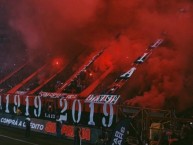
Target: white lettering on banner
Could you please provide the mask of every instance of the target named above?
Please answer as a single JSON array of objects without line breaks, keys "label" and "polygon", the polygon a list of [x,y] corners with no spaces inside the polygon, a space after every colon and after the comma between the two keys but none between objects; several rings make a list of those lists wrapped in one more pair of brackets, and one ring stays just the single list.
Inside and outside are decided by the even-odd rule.
[{"label": "white lettering on banner", "polygon": [[150,47],[155,48],[159,46],[163,41],[163,39],[158,39],[155,43],[150,46]]},{"label": "white lettering on banner", "polygon": [[89,105],[90,109],[90,113],[88,125],[95,125],[95,123],[93,119],[94,117],[94,103],[92,101]]},{"label": "white lettering on banner", "polygon": [[66,99],[76,99],[77,97],[77,95],[68,95],[67,94]]},{"label": "white lettering on banner", "polygon": [[34,114],[36,117],[40,117],[41,113],[41,100],[40,96],[36,96],[34,100],[34,108],[35,106],[34,110]]},{"label": "white lettering on banner", "polygon": [[4,124],[17,126],[18,120],[13,119],[1,118],[1,123],[5,123]]},{"label": "white lettering on banner", "polygon": [[116,104],[118,100],[120,97],[120,95],[94,95],[92,94],[88,96],[85,100],[86,103],[90,103],[94,102],[92,103],[105,104],[103,103],[112,104]]},{"label": "white lettering on banner", "polygon": [[[25,128],[26,127],[25,122],[17,119],[3,118],[1,118],[0,122],[4,124],[10,125],[17,126]],[[41,130],[41,132],[44,128],[44,125],[42,124],[37,123],[33,122],[30,123],[31,128],[37,130]]]},{"label": "white lettering on banner", "polygon": [[44,125],[38,124],[32,122],[31,124],[30,122],[30,125],[32,129],[41,130],[41,132],[44,128]]},{"label": "white lettering on banner", "polygon": [[94,95],[90,94],[92,95],[90,95],[84,100],[90,102],[91,102],[91,101],[94,97]]},{"label": "white lettering on banner", "polygon": [[55,93],[47,92],[40,92],[39,95],[43,97],[57,98],[64,97],[67,99],[76,99],[77,97],[77,95],[75,94],[59,93]]},{"label": "white lettering on banner", "polygon": [[25,115],[28,116],[29,114],[29,96],[27,96],[25,100],[26,102],[26,110]]},{"label": "white lettering on banner", "polygon": [[22,127],[22,122],[21,120],[18,124],[18,126]]},{"label": "white lettering on banner", "polygon": [[10,94],[6,95],[6,108],[5,112],[8,113],[9,113],[9,95]]},{"label": "white lettering on banner", "polygon": [[114,99],[109,103],[112,104],[116,104],[117,102],[120,97],[120,95],[114,95]]},{"label": "white lettering on banner", "polygon": [[[95,103],[98,104],[102,104],[103,106],[103,112],[104,116],[102,119],[102,125],[108,127],[112,126],[114,114],[113,108],[113,104],[117,104],[116,103],[120,96],[116,95],[97,95],[96,97],[93,95],[91,95],[86,99],[90,101],[89,103],[90,112],[88,120],[88,125],[94,125],[97,123],[94,121],[94,117]],[[82,107],[80,100],[73,100],[72,105],[72,109],[71,107],[72,113],[72,119],[74,123],[79,123],[81,119]],[[60,116],[60,118],[61,120],[66,122],[68,118],[67,109],[68,111],[68,100],[64,97],[59,100],[59,105],[61,109]],[[35,117],[39,118],[41,116],[42,110],[42,105],[41,96],[35,96],[33,101],[34,103],[34,107],[33,112]],[[15,95],[14,96],[13,101],[14,105],[12,109],[13,109],[14,113],[16,113],[17,108],[21,106],[21,97],[23,97],[23,96]],[[11,113],[9,112],[10,106],[10,94],[8,94],[4,96],[0,96],[1,101],[3,98],[1,97],[5,97],[5,112],[7,113]],[[29,113],[29,96],[25,96],[24,95],[25,103],[25,116],[31,115]],[[44,117],[50,118],[54,118],[56,117],[55,114],[46,113],[45,111],[44,115],[46,115]],[[107,106],[111,107],[109,108],[110,112],[107,112]],[[77,110],[77,114],[76,112],[76,108],[78,108]]]},{"label": "white lettering on banner", "polygon": [[[43,115],[47,118],[51,118],[55,119],[56,117],[56,115],[54,114],[46,113]],[[60,116],[61,118],[61,115]]]},{"label": "white lettering on banner", "polygon": [[[75,123],[79,123],[81,118],[81,109],[82,111],[81,106],[80,100],[75,100],[73,101],[72,110],[72,116],[73,120]],[[75,117],[75,114],[76,102],[78,102],[78,118],[76,121]]]},{"label": "white lettering on banner", "polygon": [[[60,107],[63,107],[62,111],[61,109],[60,119],[63,121],[67,121],[67,113],[66,111],[68,106],[68,105],[67,101],[64,97],[60,99]],[[66,113],[64,114],[65,111]]]},{"label": "white lettering on banner", "polygon": [[100,102],[100,95],[95,95],[97,96],[93,97],[92,102]]},{"label": "white lettering on banner", "polygon": [[14,113],[18,113],[16,111],[18,110],[16,109],[20,107],[20,96],[18,95],[14,95],[14,105],[13,109]]},{"label": "white lettering on banner", "polygon": [[127,78],[131,77],[134,72],[136,69],[136,67],[132,67],[129,71],[120,76],[122,78]]},{"label": "white lettering on banner", "polygon": [[121,145],[121,144],[123,140],[123,136],[125,132],[125,127],[122,127],[120,131],[116,131],[115,133],[115,137],[113,141],[113,145]]},{"label": "white lettering on banner", "polygon": [[105,101],[105,103],[112,104],[116,104],[116,103],[120,96],[116,95],[108,95]]},{"label": "white lettering on banner", "polygon": [[57,98],[62,96],[66,96],[68,94],[64,93],[58,93],[44,92],[40,92],[39,95],[43,97]]},{"label": "white lettering on banner", "polygon": [[137,63],[143,63],[146,58],[146,56],[149,54],[147,53],[143,53],[145,54],[134,62]]},{"label": "white lettering on banner", "polygon": [[[101,95],[100,103],[101,102],[106,102],[106,100],[108,95],[102,95],[104,96]],[[110,96],[112,96],[111,94]]]},{"label": "white lettering on banner", "polygon": [[24,91],[16,91],[15,94],[20,95],[24,95],[28,92]]},{"label": "white lettering on banner", "polygon": [[[103,112],[105,116],[102,118],[102,123],[104,127],[110,127],[112,125],[113,121],[113,108],[112,104],[109,104],[110,110],[110,115],[109,113],[108,115],[107,109],[107,105],[109,105],[105,103],[103,106]],[[106,117],[109,115],[109,123],[107,125],[106,121]]]}]

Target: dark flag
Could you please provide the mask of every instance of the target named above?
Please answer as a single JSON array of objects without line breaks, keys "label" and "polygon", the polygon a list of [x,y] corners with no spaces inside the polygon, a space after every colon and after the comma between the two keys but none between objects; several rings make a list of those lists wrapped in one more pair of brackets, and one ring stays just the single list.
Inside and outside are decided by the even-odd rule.
[{"label": "dark flag", "polygon": [[111,143],[108,145],[123,145],[125,142],[127,133],[129,130],[130,123],[130,119],[123,119],[125,120],[121,120],[117,125],[114,130],[112,134],[111,139],[109,143]]}]

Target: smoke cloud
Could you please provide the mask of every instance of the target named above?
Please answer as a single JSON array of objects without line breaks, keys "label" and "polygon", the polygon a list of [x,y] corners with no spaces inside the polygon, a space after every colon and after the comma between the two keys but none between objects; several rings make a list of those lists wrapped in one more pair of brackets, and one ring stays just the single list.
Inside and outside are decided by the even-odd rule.
[{"label": "smoke cloud", "polygon": [[107,48],[104,53],[94,65],[101,70],[106,70],[109,66],[113,66],[114,71],[126,72],[130,67],[132,62],[139,56],[143,54],[150,43],[159,37],[164,37],[168,42],[165,46],[155,50],[147,62],[141,65],[134,76],[128,82],[124,87],[122,93],[128,104],[160,108],[172,103],[176,108],[181,109],[192,106],[193,101],[192,92],[193,79],[192,54],[193,33],[192,29],[193,23],[192,0],[171,0],[167,1],[159,0],[147,0],[149,1],[134,0],[130,1],[126,0],[97,0],[93,1],[89,0],[56,0],[27,0],[9,1],[3,0],[8,12],[8,23],[12,28],[22,34],[23,40],[28,48],[28,52],[29,56],[43,56],[47,57],[61,55],[69,59],[86,51],[85,55],[103,48]]},{"label": "smoke cloud", "polygon": [[98,1],[94,1],[80,0],[82,1],[70,0],[65,1],[61,0],[56,1],[50,0],[42,0],[44,1],[32,0],[27,1],[23,0],[18,1],[10,1],[4,2],[6,7],[9,11],[9,17],[8,21],[10,26],[22,34],[23,39],[27,46],[29,52],[29,56],[48,55],[48,56],[53,55],[60,55],[61,53],[66,57],[72,57],[76,51],[80,52],[80,49],[84,49],[89,48],[78,39],[81,37],[80,30],[85,24],[92,20],[92,18],[98,6]]}]

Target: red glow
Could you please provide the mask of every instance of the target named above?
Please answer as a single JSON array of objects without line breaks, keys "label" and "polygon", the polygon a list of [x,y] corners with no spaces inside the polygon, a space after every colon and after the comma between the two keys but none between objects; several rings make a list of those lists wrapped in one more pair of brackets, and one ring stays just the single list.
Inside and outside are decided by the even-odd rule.
[{"label": "red glow", "polygon": [[56,61],[56,65],[59,65],[59,63],[60,62]]},{"label": "red glow", "polygon": [[57,58],[55,59],[54,59],[52,63],[54,67],[55,65],[57,67],[62,65],[63,64],[63,60],[61,58]]},{"label": "red glow", "polygon": [[89,73],[89,76],[92,77],[94,75],[91,73]]}]

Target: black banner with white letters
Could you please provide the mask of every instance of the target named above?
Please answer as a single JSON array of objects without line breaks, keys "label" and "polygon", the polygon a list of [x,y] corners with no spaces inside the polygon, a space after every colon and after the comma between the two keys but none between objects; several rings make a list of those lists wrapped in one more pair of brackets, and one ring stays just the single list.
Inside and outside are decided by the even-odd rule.
[{"label": "black banner with white letters", "polygon": [[109,143],[109,145],[124,145],[125,139],[126,141],[127,132],[129,131],[129,127],[130,121],[129,119],[123,119],[125,120],[121,120],[117,125],[114,130],[112,134],[111,139]]}]

